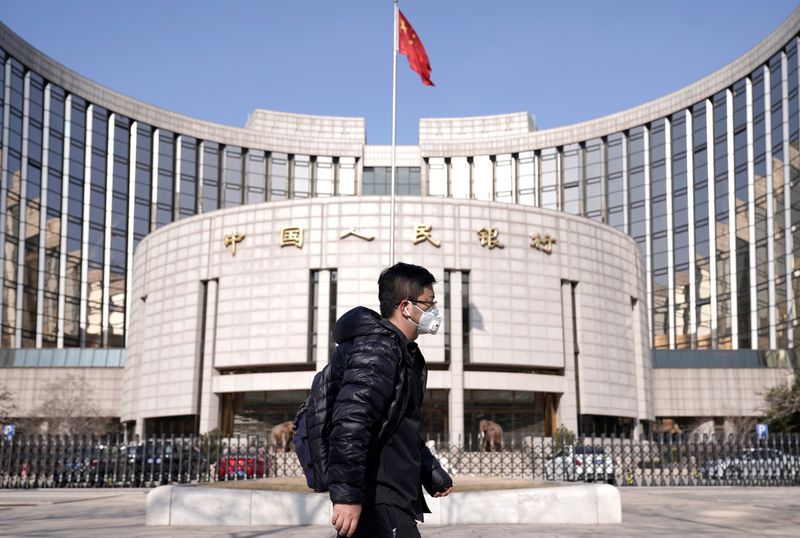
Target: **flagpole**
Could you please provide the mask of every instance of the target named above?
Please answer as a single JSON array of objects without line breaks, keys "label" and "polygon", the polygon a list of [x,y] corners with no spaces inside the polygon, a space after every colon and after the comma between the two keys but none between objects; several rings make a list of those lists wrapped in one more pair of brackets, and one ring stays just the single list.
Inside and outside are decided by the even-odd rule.
[{"label": "flagpole", "polygon": [[395,193],[396,155],[396,79],[397,75],[396,70],[398,42],[398,0],[393,0],[394,9],[393,44],[392,92],[392,104],[391,167],[390,198],[390,266],[394,265],[395,261]]}]

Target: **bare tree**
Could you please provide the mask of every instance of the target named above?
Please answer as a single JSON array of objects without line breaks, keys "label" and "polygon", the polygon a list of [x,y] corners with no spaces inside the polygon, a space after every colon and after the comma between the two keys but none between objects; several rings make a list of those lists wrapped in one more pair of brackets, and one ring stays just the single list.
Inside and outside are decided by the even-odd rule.
[{"label": "bare tree", "polygon": [[107,433],[113,426],[112,420],[107,417],[101,417],[98,405],[95,400],[94,388],[81,376],[71,374],[49,383],[44,388],[46,397],[33,413],[38,417],[40,431],[55,434],[71,434],[86,435]]},{"label": "bare tree", "polygon": [[784,383],[771,388],[764,396],[765,404],[765,417],[772,431],[779,432],[800,432],[800,372],[795,372],[794,380]]},{"label": "bare tree", "polygon": [[0,385],[0,424],[4,424],[8,423],[9,419],[13,419],[17,414],[17,407],[14,400],[14,396],[12,392],[6,389],[4,385]]},{"label": "bare tree", "polygon": [[749,416],[730,415],[724,418],[724,422],[725,434],[740,435],[747,434],[755,431],[755,427],[759,420],[757,417]]}]

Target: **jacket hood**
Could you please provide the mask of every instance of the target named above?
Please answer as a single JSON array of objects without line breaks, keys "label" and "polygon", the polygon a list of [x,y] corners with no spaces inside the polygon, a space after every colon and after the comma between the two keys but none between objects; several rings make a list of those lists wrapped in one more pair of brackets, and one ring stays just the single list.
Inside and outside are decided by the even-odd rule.
[{"label": "jacket hood", "polygon": [[339,318],[335,325],[333,334],[334,339],[337,344],[363,336],[370,335],[394,335],[400,338],[401,342],[406,341],[405,336],[390,322],[371,309],[359,306],[350,310]]}]

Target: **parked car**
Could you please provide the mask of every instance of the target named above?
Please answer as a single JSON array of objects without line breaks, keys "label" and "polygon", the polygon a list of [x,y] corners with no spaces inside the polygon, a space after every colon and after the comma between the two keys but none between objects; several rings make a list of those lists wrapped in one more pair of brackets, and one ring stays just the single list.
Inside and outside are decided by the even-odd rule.
[{"label": "parked car", "polygon": [[153,482],[163,484],[177,482],[187,482],[191,480],[192,476],[204,472],[206,459],[198,447],[181,446],[167,441],[163,445],[159,443],[141,443],[129,446],[125,450],[124,454],[127,461],[127,481],[134,486],[139,486]]},{"label": "parked car", "polygon": [[543,460],[545,479],[552,480],[583,481],[602,481],[611,484],[615,484],[615,466],[612,457],[608,457],[603,446],[568,445],[561,448],[551,457]]},{"label": "parked car", "polygon": [[61,484],[67,483],[84,486],[95,486],[103,484],[99,463],[106,454],[104,447],[100,446],[80,445],[62,449],[61,453],[53,454],[51,463],[43,463],[39,468],[39,472],[52,476],[52,480]]},{"label": "parked car", "polygon": [[239,454],[234,451],[219,458],[217,466],[217,474],[218,480],[236,480],[258,478],[262,478],[268,476],[268,472],[269,466],[266,454],[255,454],[243,452]]},{"label": "parked car", "polygon": [[796,480],[800,479],[800,461],[797,457],[787,454],[776,449],[760,448],[749,448],[729,457],[717,458],[709,461],[701,469],[701,474],[705,479],[720,480],[753,479],[777,479]]}]

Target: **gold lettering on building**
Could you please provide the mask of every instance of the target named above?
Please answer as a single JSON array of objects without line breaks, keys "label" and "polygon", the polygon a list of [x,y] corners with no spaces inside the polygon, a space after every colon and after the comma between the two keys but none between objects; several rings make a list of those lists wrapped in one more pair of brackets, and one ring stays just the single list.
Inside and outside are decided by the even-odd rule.
[{"label": "gold lettering on building", "polygon": [[374,236],[370,236],[364,235],[356,231],[355,227],[351,227],[340,235],[340,239],[344,239],[352,235],[366,241],[370,241],[374,240]]},{"label": "gold lettering on building", "polygon": [[498,228],[492,227],[489,228],[483,227],[477,230],[477,234],[479,238],[479,241],[482,247],[491,249],[496,248],[504,248],[504,245],[498,241],[499,232]]},{"label": "gold lettering on building", "polygon": [[530,246],[545,253],[551,256],[553,248],[553,245],[557,242],[556,239],[548,234],[535,234],[531,236]]},{"label": "gold lettering on building", "polygon": [[431,225],[421,224],[415,226],[415,238],[412,244],[419,244],[420,242],[427,241],[431,243],[434,246],[438,248],[441,246],[441,241],[433,239],[431,235],[432,227]]},{"label": "gold lettering on building", "polygon": [[280,231],[280,247],[291,246],[295,246],[298,248],[302,248],[303,244],[303,228],[299,227],[283,227]]},{"label": "gold lettering on building", "polygon": [[236,255],[237,248],[237,244],[245,239],[246,235],[237,231],[226,235],[225,235],[223,239],[224,244],[224,248],[231,247],[231,251],[232,257]]}]

